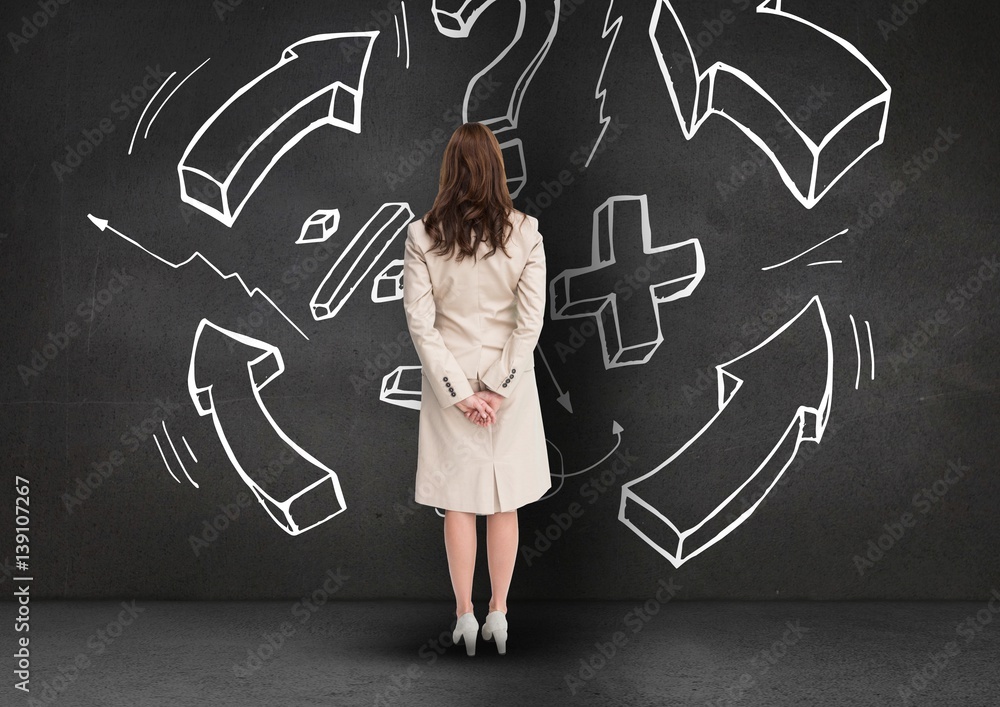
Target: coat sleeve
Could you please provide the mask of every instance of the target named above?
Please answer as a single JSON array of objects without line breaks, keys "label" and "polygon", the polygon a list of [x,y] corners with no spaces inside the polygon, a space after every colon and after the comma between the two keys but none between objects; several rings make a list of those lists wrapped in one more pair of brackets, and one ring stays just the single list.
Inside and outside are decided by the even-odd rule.
[{"label": "coat sleeve", "polygon": [[518,373],[534,368],[534,353],[542,328],[546,303],[546,262],[542,235],[537,231],[537,221],[533,218],[535,226],[535,239],[517,285],[516,298],[516,326],[506,342],[500,356],[481,377],[484,384],[491,390],[505,397],[510,396],[519,378]]},{"label": "coat sleeve", "polygon": [[[405,312],[410,335],[422,365],[423,372],[427,377],[441,407],[449,407],[475,394],[456,358],[447,347],[440,332],[435,326],[436,309],[430,277],[425,255],[412,236],[412,231],[408,228],[405,248],[403,282]],[[429,404],[428,400],[422,400],[422,404]]]}]

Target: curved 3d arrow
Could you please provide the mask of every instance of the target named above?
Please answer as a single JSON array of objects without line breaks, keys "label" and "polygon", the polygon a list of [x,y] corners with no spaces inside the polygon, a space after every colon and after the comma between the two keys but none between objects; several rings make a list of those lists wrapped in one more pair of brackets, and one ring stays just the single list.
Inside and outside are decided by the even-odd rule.
[{"label": "curved 3d arrow", "polygon": [[[793,195],[807,208],[812,208],[861,158],[884,141],[891,91],[890,85],[859,50],[841,37],[782,9],[782,0],[764,0],[752,11],[737,12],[728,1],[693,2],[657,0],[649,27],[649,36],[683,134],[689,141],[713,114],[731,121],[768,157]],[[790,81],[787,74],[774,68],[793,59],[805,69],[803,81]],[[789,135],[795,141],[778,149],[777,138]],[[730,57],[735,47],[738,59]]]},{"label": "curved 3d arrow", "polygon": [[[377,31],[365,32],[318,34],[298,41],[285,49],[278,63],[242,87],[219,108],[201,127],[188,145],[178,165],[182,200],[231,227],[246,203],[278,160],[312,130],[329,125],[360,134],[364,78]],[[348,60],[358,50],[357,41],[365,37],[367,41],[361,60]],[[249,132],[255,139],[240,155],[241,144]],[[278,105],[286,105],[289,95],[298,102],[288,110],[278,110]]]},{"label": "curved 3d arrow", "polygon": [[[217,433],[231,463],[274,521],[290,535],[297,535],[317,526],[347,509],[337,474],[291,440],[272,417],[260,395],[260,391],[285,370],[280,349],[265,342],[220,327],[203,318],[195,335],[188,375],[188,390],[200,416],[211,415]],[[264,478],[254,469],[267,468],[265,445],[273,443],[275,434],[289,448],[295,460],[289,468],[283,468],[278,478]],[[241,375],[230,365],[210,377],[205,371],[211,363],[220,358],[232,360],[227,351],[227,337],[242,345],[242,350],[254,357],[246,362],[246,374]],[[253,399],[245,396],[248,382]],[[221,408],[216,401],[225,401]]]},{"label": "curved 3d arrow", "polygon": [[[830,415],[833,379],[833,353],[831,333],[819,297],[814,297],[797,315],[753,349],[718,367],[719,410],[708,423],[673,455],[651,471],[623,485],[618,519],[677,567],[712,546],[747,520],[793,461],[802,441],[820,442]],[[758,499],[748,485],[755,481],[766,489]]]}]

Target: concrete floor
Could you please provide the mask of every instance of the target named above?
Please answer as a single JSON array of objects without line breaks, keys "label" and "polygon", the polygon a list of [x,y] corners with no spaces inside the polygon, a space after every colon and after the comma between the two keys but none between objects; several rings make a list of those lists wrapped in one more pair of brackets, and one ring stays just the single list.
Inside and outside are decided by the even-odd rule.
[{"label": "concrete floor", "polygon": [[[367,705],[499,705],[702,706],[951,705],[971,707],[1000,705],[1000,621],[993,622],[1000,602],[916,603],[720,602],[539,602],[511,604],[507,655],[499,657],[494,643],[479,640],[475,657],[466,657],[464,645],[451,645],[452,605],[441,602],[333,602],[311,608],[295,602],[165,602],[141,601],[31,602],[31,696],[12,688],[12,637],[4,642],[4,705],[40,704],[70,707]],[[481,623],[486,605],[476,609]]]}]

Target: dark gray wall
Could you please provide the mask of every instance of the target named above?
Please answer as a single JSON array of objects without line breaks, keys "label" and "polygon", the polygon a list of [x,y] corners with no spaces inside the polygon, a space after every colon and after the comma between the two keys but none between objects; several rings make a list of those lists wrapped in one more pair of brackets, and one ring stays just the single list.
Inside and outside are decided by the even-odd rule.
[{"label": "dark gray wall", "polygon": [[[456,125],[466,85],[511,40],[518,2],[497,2],[465,40],[438,33],[427,1],[406,3],[410,58],[396,57],[395,4],[372,2],[52,2],[47,17],[35,2],[19,0],[2,9],[4,143],[2,248],[5,329],[3,557],[12,562],[13,476],[30,479],[33,593],[40,597],[293,598],[317,588],[330,568],[347,574],[341,597],[450,598],[440,516],[412,501],[418,412],[379,401],[380,379],[398,365],[417,365],[400,301],[375,304],[368,295],[374,274],[403,254],[400,235],[334,319],[314,320],[308,300],[347,243],[384,202],[405,202],[420,216],[432,203],[444,138]],[[642,365],[606,366],[592,317],[547,318],[535,361],[553,473],[577,474],[554,482],[554,495],[520,510],[522,550],[510,598],[647,597],[659,580],[673,578],[683,598],[985,598],[1000,579],[998,547],[997,257],[996,3],[789,2],[783,8],[853,43],[892,89],[884,139],[808,209],[745,134],[718,115],[685,140],[648,34],[654,2],[615,2],[610,18],[623,17],[604,76],[603,115],[614,118],[589,166],[583,164],[601,130],[602,103],[594,96],[613,32],[604,39],[606,0],[565,1],[556,39],[525,93],[515,134],[523,143],[528,179],[515,204],[539,215],[551,278],[590,264],[594,211],[612,196],[646,195],[653,248],[697,238],[705,258],[704,277],[688,297],[658,305],[663,341]],[[834,358],[823,441],[803,441],[793,459],[797,427],[776,454],[789,464],[764,502],[740,525],[677,568],[619,519],[622,484],[655,469],[701,431],[719,410],[715,366],[757,345],[817,298],[823,307]],[[366,73],[360,135],[327,126],[308,135],[276,164],[231,227],[181,203],[176,166],[196,131],[230,95],[276,62],[285,47],[313,34],[364,29],[380,29]],[[198,416],[186,383],[193,342],[201,318],[280,348],[286,369],[260,395],[287,436],[339,475],[347,510],[297,537],[284,532],[249,495],[208,416]],[[732,368],[745,382],[713,426],[666,468],[646,497],[691,524],[735,490],[778,441],[799,407],[821,405],[827,352],[815,306],[781,337]],[[833,42],[791,19],[760,24],[747,3],[726,0],[684,10],[705,61],[731,61],[769,85],[810,136],[829,134],[845,107],[871,93],[874,81]],[[241,345],[204,350],[204,370],[233,446],[265,468],[289,449],[255,410]],[[772,140],[773,153],[801,180],[811,163],[746,84],[721,77],[719,101]],[[292,84],[272,90],[204,150],[223,165],[241,127],[300,98]],[[624,338],[641,343],[658,329],[640,288],[618,286]],[[636,213],[623,209],[618,223],[620,266],[581,294],[608,292],[637,266],[625,257],[640,237]],[[328,252],[295,243],[301,225],[315,210],[339,208],[341,223]],[[878,126],[869,117],[825,151],[819,175],[827,180]],[[195,252],[277,300],[308,341],[274,309],[200,261],[172,269]],[[171,450],[172,479],[149,432],[164,443],[163,421],[197,488],[182,475]],[[767,486],[755,479],[726,511],[740,516]],[[489,594],[481,517],[477,597]],[[211,57],[163,107],[145,138],[145,126],[179,80]],[[102,132],[98,145],[64,169],[69,151]],[[506,102],[511,82],[482,92],[490,108]],[[782,267],[765,270],[844,230],[849,231]],[[87,219],[96,215],[162,259]],[[146,80],[145,98],[130,106],[121,98]],[[534,23],[521,41],[539,46],[545,29]],[[153,89],[176,73],[139,122]],[[569,390],[572,414],[556,399]],[[668,266],[687,273],[682,257]]]}]

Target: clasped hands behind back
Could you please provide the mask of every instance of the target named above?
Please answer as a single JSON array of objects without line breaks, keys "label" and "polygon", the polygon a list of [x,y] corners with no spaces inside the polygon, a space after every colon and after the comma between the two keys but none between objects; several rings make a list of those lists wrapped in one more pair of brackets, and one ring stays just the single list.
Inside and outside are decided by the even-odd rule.
[{"label": "clasped hands behind back", "polygon": [[477,392],[456,404],[470,422],[481,426],[486,427],[496,422],[496,416],[503,401],[503,396],[489,390],[482,390]]}]

